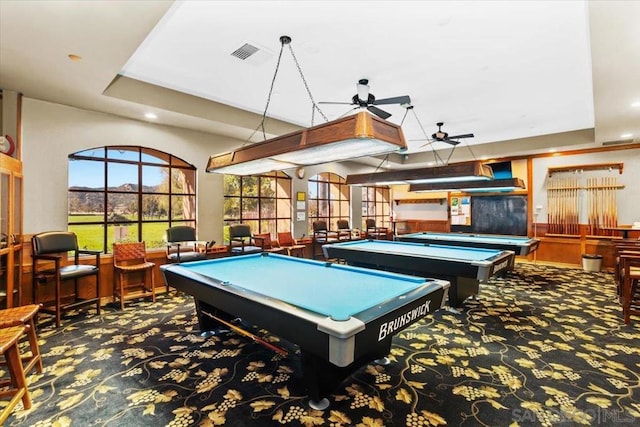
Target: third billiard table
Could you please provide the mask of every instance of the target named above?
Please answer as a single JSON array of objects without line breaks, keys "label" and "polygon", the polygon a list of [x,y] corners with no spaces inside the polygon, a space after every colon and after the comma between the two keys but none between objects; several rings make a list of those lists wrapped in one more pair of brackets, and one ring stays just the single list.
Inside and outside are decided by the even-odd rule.
[{"label": "third billiard table", "polygon": [[541,240],[524,236],[499,235],[485,234],[461,233],[419,232],[418,232],[398,236],[396,240],[407,242],[460,246],[513,251],[517,255],[521,256],[528,255],[537,250]]}]

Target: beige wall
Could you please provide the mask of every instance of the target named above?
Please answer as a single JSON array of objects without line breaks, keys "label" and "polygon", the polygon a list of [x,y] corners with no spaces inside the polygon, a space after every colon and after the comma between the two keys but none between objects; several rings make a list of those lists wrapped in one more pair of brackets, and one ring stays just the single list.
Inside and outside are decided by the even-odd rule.
[{"label": "beige wall", "polygon": [[148,147],[171,153],[192,164],[198,168],[197,181],[198,200],[197,211],[199,238],[222,241],[222,175],[205,173],[206,162],[211,154],[227,150],[242,143],[204,133],[157,125],[26,98],[23,103],[23,152],[24,190],[24,233],[31,234],[48,230],[67,230],[67,154],[90,148],[108,145],[132,145]]},{"label": "beige wall", "polygon": [[[547,222],[547,204],[546,189],[549,179],[547,171],[549,167],[560,167],[576,165],[590,165],[604,163],[623,163],[624,167],[621,175],[616,168],[610,171],[606,170],[583,171],[579,173],[569,172],[556,173],[552,176],[558,178],[573,177],[578,179],[578,184],[584,187],[586,178],[593,178],[612,177],[617,179],[617,183],[625,187],[617,191],[618,224],[628,225],[640,220],[640,149],[614,151],[579,154],[566,156],[564,155],[545,157],[533,159],[533,174],[531,188],[533,192],[533,207],[540,207],[538,214],[538,222]],[[586,190],[582,189],[578,191],[580,207],[580,223],[584,224],[588,222]]]},{"label": "beige wall", "polygon": [[[67,224],[68,154],[94,147],[109,145],[131,145],[149,147],[170,153],[192,164],[198,169],[197,179],[198,203],[197,207],[198,235],[200,239],[222,242],[223,194],[222,175],[206,173],[205,168],[210,155],[230,150],[240,145],[241,141],[204,133],[159,125],[75,108],[33,99],[25,98],[23,104],[23,156],[25,183],[24,215],[24,233],[31,234],[48,230],[67,230]],[[306,176],[302,180],[297,178],[294,170],[284,171],[293,177],[293,196],[298,191],[307,191],[307,178],[322,172],[333,172],[343,177],[350,173],[363,172],[364,166],[346,162],[311,166],[306,168]],[[307,221],[296,221],[294,212],[293,233],[297,238],[307,233]],[[354,188],[354,206],[360,207],[360,188]],[[356,211],[352,220],[354,228],[360,224],[360,212]]]}]

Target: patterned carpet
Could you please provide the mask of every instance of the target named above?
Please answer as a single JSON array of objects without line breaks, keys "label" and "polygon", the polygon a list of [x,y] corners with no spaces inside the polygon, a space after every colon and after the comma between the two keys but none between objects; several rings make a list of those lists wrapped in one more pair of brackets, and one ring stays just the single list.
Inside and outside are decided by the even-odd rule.
[{"label": "patterned carpet", "polygon": [[636,317],[630,326],[624,326],[611,274],[519,263],[512,274],[482,285],[478,300],[468,302],[463,313],[441,310],[396,336],[389,366],[367,365],[346,380],[331,397],[331,406],[325,411],[310,410],[306,403],[296,355],[284,358],[243,337],[233,334],[205,339],[199,335],[193,301],[187,296],[160,297],[156,305],[144,300],[129,303],[124,312],[108,306],[102,316],[82,312],[65,320],[61,329],[42,328],[40,335],[45,372],[28,376],[34,406],[26,412],[21,407],[8,418],[7,426],[249,426],[421,426],[638,425],[640,421],[640,323]]}]

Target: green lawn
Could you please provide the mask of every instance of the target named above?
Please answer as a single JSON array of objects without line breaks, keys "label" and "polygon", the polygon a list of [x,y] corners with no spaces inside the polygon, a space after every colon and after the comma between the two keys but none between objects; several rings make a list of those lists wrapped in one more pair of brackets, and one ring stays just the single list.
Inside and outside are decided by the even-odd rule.
[{"label": "green lawn", "polygon": [[[76,233],[80,247],[95,250],[103,250],[103,226],[94,224],[80,225],[75,224],[68,227],[69,231]],[[147,248],[163,248],[166,243],[164,239],[166,230],[168,227],[168,222],[160,222],[156,223],[147,223],[143,224],[143,240],[145,241]],[[125,234],[119,241],[137,241],[138,237],[137,224],[123,226]],[[79,222],[100,221],[103,216],[89,215],[75,215],[69,218],[72,222]],[[108,252],[111,252],[111,246],[115,239],[115,235],[117,226],[109,226],[107,230],[107,238]]]}]

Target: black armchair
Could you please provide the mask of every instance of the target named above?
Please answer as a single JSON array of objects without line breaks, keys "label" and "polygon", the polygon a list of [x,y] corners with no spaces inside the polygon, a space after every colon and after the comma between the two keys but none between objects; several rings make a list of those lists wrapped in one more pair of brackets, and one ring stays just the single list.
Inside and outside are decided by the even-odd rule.
[{"label": "black armchair", "polygon": [[337,223],[337,236],[338,240],[351,240],[352,238],[352,229],[350,228],[349,221],[347,220],[338,220]]},{"label": "black armchair", "polygon": [[250,226],[246,224],[234,224],[229,227],[230,244],[229,248],[232,255],[241,255],[255,253],[259,253],[263,251],[262,247],[257,244],[254,239],[251,232]]},{"label": "black armchair", "polygon": [[383,240],[388,239],[388,229],[385,227],[380,227],[376,226],[375,219],[370,218],[366,220],[366,238],[371,239],[381,239]]},{"label": "black armchair", "polygon": [[206,250],[199,250],[199,245],[206,249],[207,243],[198,241],[196,237],[196,232],[194,228],[189,226],[173,226],[166,230],[167,248],[167,261],[174,263],[185,262],[206,259]]},{"label": "black armchair", "polygon": [[[45,232],[37,234],[32,237],[32,253],[33,267],[32,282],[34,303],[43,305],[40,311],[51,314],[55,316],[56,327],[60,326],[62,312],[85,305],[96,304],[97,314],[101,314],[100,297],[100,251],[82,250],[78,248],[77,237],[73,232]],[[95,297],[82,298],[78,279],[95,276]],[[39,301],[40,287],[45,285],[50,281],[55,281],[54,301]],[[68,281],[74,281],[73,293],[69,295],[68,291],[63,294],[62,284]],[[80,264],[80,255],[90,255],[89,263]],[[73,263],[69,264],[65,263],[65,259],[71,259]]]},{"label": "black armchair", "polygon": [[313,234],[313,258],[317,258],[319,256],[324,256],[322,250],[322,245],[327,244],[336,243],[339,241],[337,232],[328,230],[326,221],[320,220],[312,222]]}]

